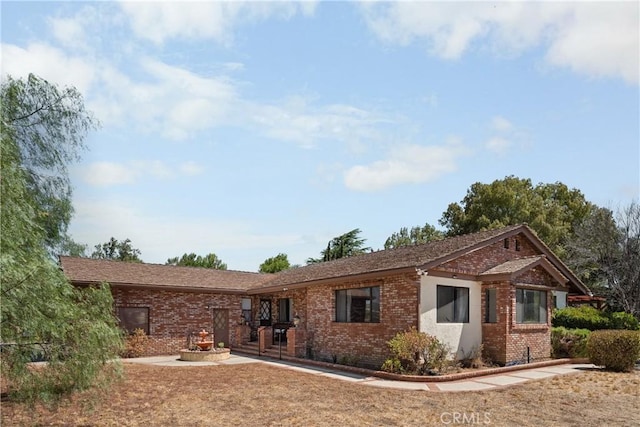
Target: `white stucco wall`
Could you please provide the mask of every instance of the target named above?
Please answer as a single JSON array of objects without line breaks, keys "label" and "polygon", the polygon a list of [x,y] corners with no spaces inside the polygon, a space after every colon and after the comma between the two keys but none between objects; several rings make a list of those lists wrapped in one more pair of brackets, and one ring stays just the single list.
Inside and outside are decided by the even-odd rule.
[{"label": "white stucco wall", "polygon": [[552,291],[553,296],[556,297],[556,308],[563,308],[567,306],[567,292],[563,291]]},{"label": "white stucco wall", "polygon": [[[422,276],[420,294],[420,331],[436,336],[448,345],[457,358],[462,358],[464,353],[469,354],[475,346],[481,345],[482,340],[481,307],[481,282],[430,276]],[[469,323],[437,323],[437,289],[438,285],[462,287],[469,288]]]}]

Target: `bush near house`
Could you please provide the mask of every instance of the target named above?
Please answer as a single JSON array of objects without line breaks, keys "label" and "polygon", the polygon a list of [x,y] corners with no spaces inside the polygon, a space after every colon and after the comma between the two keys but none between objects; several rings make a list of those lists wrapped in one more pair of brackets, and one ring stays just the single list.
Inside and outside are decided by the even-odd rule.
[{"label": "bush near house", "polygon": [[609,370],[623,372],[628,372],[633,370],[635,363],[640,357],[640,331],[618,330],[602,330],[592,332],[587,343],[587,348],[590,360],[594,364]]},{"label": "bush near house", "polygon": [[143,329],[137,328],[125,340],[125,347],[122,353],[121,352],[121,357],[126,358],[135,358],[140,357],[145,354],[148,346],[148,337]]},{"label": "bush near house", "polygon": [[393,356],[385,361],[381,369],[388,372],[412,374],[417,374],[421,375],[438,373],[450,364],[449,358],[450,350],[448,346],[435,337],[422,332],[418,332],[414,327],[409,330],[404,332],[397,333],[388,343]]},{"label": "bush near house", "polygon": [[583,306],[579,307],[567,307],[555,310],[552,317],[552,327],[563,327],[569,329],[587,329],[592,331],[606,329],[617,329],[636,330],[640,329],[638,320],[633,315],[623,312],[617,312],[613,313],[601,311],[595,308],[588,306]]},{"label": "bush near house", "polygon": [[567,357],[574,358],[584,358],[588,357],[587,346],[587,342],[590,335],[591,331],[587,329],[568,329],[564,327],[553,327],[551,331],[551,340],[553,355],[556,358],[563,358]]}]

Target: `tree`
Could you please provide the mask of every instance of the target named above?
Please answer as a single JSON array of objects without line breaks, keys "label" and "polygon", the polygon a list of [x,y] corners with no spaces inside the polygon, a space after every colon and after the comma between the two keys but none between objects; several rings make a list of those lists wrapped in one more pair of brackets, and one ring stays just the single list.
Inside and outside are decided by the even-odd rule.
[{"label": "tree", "polygon": [[64,235],[60,243],[56,247],[56,253],[59,255],[63,255],[75,257],[87,257],[88,245],[74,241],[70,235]]},{"label": "tree", "polygon": [[[110,363],[122,347],[122,336],[113,313],[113,298],[107,285],[95,288],[79,289],[69,285],[60,269],[51,260],[46,248],[51,236],[37,214],[43,211],[38,198],[32,197],[32,176],[23,165],[23,157],[14,124],[3,123],[1,131],[0,224],[0,293],[2,301],[0,308],[0,341],[2,345],[0,368],[11,398],[30,401],[58,399],[75,391],[108,384],[119,368],[118,363]],[[33,370],[28,364],[35,356],[43,357],[49,363]]]},{"label": "tree", "polygon": [[204,256],[197,255],[193,253],[188,254],[184,253],[180,258],[176,257],[167,259],[166,265],[188,266],[193,267],[198,267],[222,270],[227,270],[227,265],[220,260],[215,253],[210,253]]},{"label": "tree", "polygon": [[11,129],[11,137],[17,148],[17,161],[24,170],[25,197],[30,199],[35,210],[34,215],[35,223],[44,230],[45,243],[49,251],[53,252],[56,245],[60,243],[66,233],[73,211],[71,200],[71,187],[68,175],[68,164],[78,160],[80,151],[85,148],[84,141],[89,131],[97,127],[97,122],[89,112],[85,110],[82,95],[74,88],[60,88],[30,73],[26,80],[8,77],[1,85],[0,100],[0,108],[3,129]]},{"label": "tree", "polygon": [[94,251],[91,255],[91,258],[98,259],[104,259],[139,263],[143,262],[140,258],[141,252],[140,250],[132,247],[130,238],[122,241],[119,241],[112,236],[108,242],[101,244],[95,245]]},{"label": "tree", "polygon": [[423,227],[418,226],[412,227],[409,231],[406,227],[402,227],[399,232],[393,234],[385,241],[384,248],[389,249],[405,246],[427,243],[433,241],[442,240],[444,237],[444,233],[438,230],[427,222]]},{"label": "tree", "polygon": [[274,257],[267,258],[259,267],[259,272],[264,273],[276,273],[291,268],[290,262],[289,262],[287,254],[280,253]]},{"label": "tree", "polygon": [[366,240],[359,237],[361,230],[356,228],[340,236],[333,238],[328,244],[326,249],[321,252],[321,258],[316,259],[312,258],[307,259],[307,264],[323,262],[356,255],[370,251],[371,248],[363,246]]},{"label": "tree", "polygon": [[595,292],[606,296],[609,306],[615,310],[622,310],[640,318],[640,206],[637,201],[632,201],[629,205],[619,210],[614,218],[613,212],[604,208],[594,209],[590,216],[577,228],[575,234],[567,246],[567,263]]},{"label": "tree", "polygon": [[579,190],[570,188],[559,182],[551,184],[540,184],[533,186],[530,179],[521,179],[510,175],[504,179],[495,181],[490,184],[476,183],[471,186],[461,203],[451,203],[438,222],[447,229],[446,234],[450,236],[458,235],[523,223],[527,223],[548,246],[560,257],[564,257],[564,245],[573,233],[575,227],[585,219],[593,207]]}]

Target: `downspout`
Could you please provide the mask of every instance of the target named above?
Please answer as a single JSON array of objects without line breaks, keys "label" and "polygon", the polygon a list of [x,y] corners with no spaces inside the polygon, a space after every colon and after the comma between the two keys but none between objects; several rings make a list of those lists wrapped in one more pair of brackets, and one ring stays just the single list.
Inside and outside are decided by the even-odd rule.
[{"label": "downspout", "polygon": [[416,320],[417,328],[418,332],[421,332],[420,324],[421,318],[421,293],[422,277],[427,275],[427,272],[420,269],[416,267],[416,272],[418,277],[417,286],[418,287],[417,292],[417,299],[416,304],[417,316]]}]

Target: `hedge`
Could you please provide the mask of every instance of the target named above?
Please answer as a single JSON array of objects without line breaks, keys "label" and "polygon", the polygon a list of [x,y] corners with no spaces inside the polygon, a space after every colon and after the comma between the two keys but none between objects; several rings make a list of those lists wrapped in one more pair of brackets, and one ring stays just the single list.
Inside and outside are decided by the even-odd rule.
[{"label": "hedge", "polygon": [[624,312],[608,313],[589,306],[582,306],[580,307],[567,307],[555,310],[552,316],[552,326],[557,327],[563,327],[569,329],[587,329],[592,331],[606,329],[617,329],[636,330],[640,329],[638,320],[632,315]]},{"label": "hedge", "polygon": [[592,332],[589,337],[587,344],[587,348],[591,362],[598,366],[602,366],[606,369],[614,371],[628,372],[633,370],[635,363],[640,357],[640,331],[618,330],[602,330]]}]

